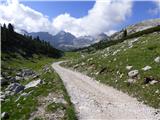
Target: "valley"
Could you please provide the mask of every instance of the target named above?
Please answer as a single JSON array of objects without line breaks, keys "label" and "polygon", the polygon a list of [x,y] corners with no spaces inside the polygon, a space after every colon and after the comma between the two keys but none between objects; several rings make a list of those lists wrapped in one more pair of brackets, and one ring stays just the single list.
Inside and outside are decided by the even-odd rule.
[{"label": "valley", "polygon": [[[68,49],[65,51],[60,50],[51,45],[51,43],[45,40],[41,40],[39,36],[36,37],[18,34],[14,31],[13,27],[10,23],[7,28],[5,25],[1,26],[2,34],[1,70],[1,112],[1,116],[2,120],[19,120],[23,119],[36,120],[40,120],[45,119],[50,120],[54,119],[58,120],[95,119],[110,119],[108,120],[117,119],[145,119],[158,120],[160,116],[160,32],[159,25],[155,24],[155,26],[145,29],[141,31],[137,31],[131,34],[127,31],[128,29],[116,33],[109,37],[102,34],[100,35],[107,38],[100,38],[95,44],[89,36],[80,37],[76,44],[84,45],[83,41],[90,46],[83,46],[83,48],[75,47],[77,49]],[[59,35],[58,39],[64,37],[57,45],[68,45],[68,42],[72,44],[74,37],[69,33],[61,31],[58,35]],[[86,39],[90,39],[90,42],[86,42]],[[72,36],[72,40],[67,36]]]}]

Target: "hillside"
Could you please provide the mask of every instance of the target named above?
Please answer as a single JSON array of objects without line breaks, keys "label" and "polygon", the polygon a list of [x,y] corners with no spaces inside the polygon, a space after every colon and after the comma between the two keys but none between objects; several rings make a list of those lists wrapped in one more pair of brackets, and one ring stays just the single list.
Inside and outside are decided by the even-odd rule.
[{"label": "hillside", "polygon": [[65,63],[62,65],[70,68],[75,69],[90,76],[103,83],[114,87],[136,98],[144,103],[156,108],[160,108],[160,52],[160,33],[158,32],[153,32],[155,33],[147,34],[143,35],[135,38],[127,39],[124,41],[115,45],[113,45],[102,50],[101,49],[93,53],[87,54],[89,53],[82,53],[81,58],[73,60]]},{"label": "hillside", "polygon": [[34,53],[35,54],[41,55],[40,54],[50,57],[54,57],[57,58],[62,56],[62,52],[61,51],[54,48],[48,43],[50,42],[42,41],[38,38],[32,39],[32,37],[28,36],[24,36],[15,32],[13,27],[10,23],[7,29],[5,25],[2,27],[1,28],[2,38],[1,44],[2,42],[2,52],[5,53],[18,53],[24,57],[32,57]]},{"label": "hillside", "polygon": [[118,43],[122,42],[127,39],[132,38],[138,37],[143,35],[146,34],[152,33],[158,31],[160,31],[160,19],[156,19],[152,20],[149,20],[138,23],[134,25],[129,26],[125,28],[120,31],[115,33],[108,38],[110,39],[104,39],[101,41],[97,43],[93,44],[90,46],[75,50],[75,51],[79,51],[79,50],[83,52],[93,52],[97,50],[103,49],[112,45],[114,45]]}]

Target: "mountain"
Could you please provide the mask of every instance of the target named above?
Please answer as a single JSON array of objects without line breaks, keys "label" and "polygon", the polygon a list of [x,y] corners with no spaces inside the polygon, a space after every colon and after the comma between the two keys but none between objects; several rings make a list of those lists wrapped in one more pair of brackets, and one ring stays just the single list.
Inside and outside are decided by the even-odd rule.
[{"label": "mountain", "polygon": [[134,25],[129,26],[125,28],[120,31],[115,33],[108,38],[109,39],[104,39],[98,42],[87,47],[81,48],[82,49],[78,49],[75,51],[79,50],[78,51],[80,50],[84,52],[95,52],[100,49],[103,49],[110,46],[117,44],[126,40],[126,39],[139,37],[143,35],[155,32],[160,31],[160,19],[156,19],[154,20],[149,20],[138,23]]},{"label": "mountain", "polygon": [[30,35],[35,38],[36,38],[38,35],[40,39],[43,40],[50,42],[50,44],[54,46],[56,48],[62,50],[67,51],[79,48],[82,48],[90,45],[100,41],[100,40],[108,38],[108,36],[106,34],[102,33],[98,35],[93,37],[91,36],[83,36],[77,37],[68,32],[62,31],[61,31],[55,35],[52,35],[47,32],[36,32],[28,33],[28,35]]},{"label": "mountain", "polygon": [[156,26],[160,25],[160,19],[153,19],[149,20],[146,20],[136,24],[132,25],[129,26],[125,28],[118,32],[117,32],[110,36],[112,40],[121,39],[123,36],[124,31],[126,30],[127,34],[127,35],[131,35],[131,34],[145,30]]},{"label": "mountain", "polygon": [[36,38],[38,35],[41,40],[45,40],[51,43],[52,45],[53,40],[53,36],[47,32],[30,32],[32,33],[27,33],[27,35],[29,35],[33,37],[34,38]]}]

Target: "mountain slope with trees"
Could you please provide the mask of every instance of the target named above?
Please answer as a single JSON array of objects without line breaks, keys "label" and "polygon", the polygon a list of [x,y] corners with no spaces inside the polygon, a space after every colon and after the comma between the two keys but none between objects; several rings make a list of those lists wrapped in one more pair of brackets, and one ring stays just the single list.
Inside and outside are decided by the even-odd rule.
[{"label": "mountain slope with trees", "polygon": [[1,40],[2,46],[2,52],[8,53],[12,52],[13,53],[18,53],[25,57],[32,57],[34,53],[35,54],[42,54],[46,56],[51,57],[57,58],[62,56],[63,53],[61,51],[54,48],[50,45],[50,43],[43,40],[40,40],[39,37],[35,38],[33,38],[30,36],[22,35],[15,32],[14,31],[14,26],[12,24],[8,24],[8,29],[4,23],[3,27],[1,27],[2,41]]}]

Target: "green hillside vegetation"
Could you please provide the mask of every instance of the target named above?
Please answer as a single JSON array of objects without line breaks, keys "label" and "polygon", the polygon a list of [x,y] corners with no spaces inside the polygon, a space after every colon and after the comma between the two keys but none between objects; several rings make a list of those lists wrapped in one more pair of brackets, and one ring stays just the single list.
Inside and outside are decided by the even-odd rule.
[{"label": "green hillside vegetation", "polygon": [[15,53],[17,53],[24,57],[32,57],[34,53],[35,54],[39,55],[41,54],[46,56],[51,57],[57,58],[62,56],[64,54],[61,51],[54,48],[49,44],[50,43],[43,40],[40,40],[38,36],[36,39],[32,39],[32,37],[31,36],[27,36],[19,34],[15,32],[14,31],[14,27],[10,24],[8,25],[8,29],[5,24],[3,25],[5,26],[1,27],[2,42],[1,40],[2,47],[1,48],[3,53],[7,53],[9,54],[10,52]]},{"label": "green hillside vegetation", "polygon": [[[63,66],[69,67],[73,69],[75,69],[88,75],[105,84],[112,86],[117,89],[129,94],[130,95],[137,98],[139,100],[144,102],[144,103],[156,108],[160,108],[160,64],[155,62],[154,59],[158,56],[160,56],[160,34],[158,33],[151,33],[153,34],[144,35],[140,37],[131,39],[128,39],[118,44],[114,45],[113,45],[102,50],[99,50],[91,54],[84,53],[81,58],[73,60],[69,62],[63,63]],[[133,66],[132,70],[138,70],[139,72],[138,77],[135,82],[131,83],[128,82],[129,77],[128,76],[128,72],[129,72],[126,68],[126,66]],[[147,78],[157,80],[158,83],[153,84],[147,83],[146,83],[145,79]],[[152,67],[149,71],[144,71],[141,69],[148,65]]]},{"label": "green hillside vegetation", "polygon": [[80,51],[90,53],[92,53],[98,50],[100,50],[110,46],[115,45],[124,41],[128,39],[129,39],[142,36],[143,35],[151,33],[158,31],[160,31],[160,26],[156,26],[156,27],[151,28],[137,32],[133,33],[134,34],[127,35],[127,31],[125,30],[124,29],[123,37],[122,39],[112,40],[103,40],[88,47],[75,50],[73,51]]},{"label": "green hillside vegetation", "polygon": [[[54,62],[65,59],[64,56],[62,59],[62,56],[64,53],[52,47],[49,43],[42,41],[38,39],[32,39],[31,37],[19,34],[14,31],[13,27],[10,23],[7,29],[5,25],[1,28],[2,36],[2,40],[1,63],[1,80],[5,79],[5,83],[1,83],[1,92],[2,96],[5,95],[5,100],[1,101],[1,113],[5,112],[8,114],[2,119],[17,120],[26,120],[30,118],[34,112],[38,110],[38,107],[42,106],[40,99],[44,100],[46,98],[51,94],[56,95],[56,96],[51,96],[51,99],[55,99],[56,97],[60,97],[67,103],[54,103],[57,107],[55,108],[51,106],[53,102],[45,101],[46,105],[44,114],[57,114],[58,109],[64,111],[64,115],[61,119],[73,120],[77,119],[74,108],[70,100],[70,98],[64,86],[62,81],[56,72],[51,68],[51,64]],[[6,88],[11,84],[17,83],[24,86],[29,83],[39,79],[43,82],[36,87],[32,87],[24,90],[18,93],[11,95],[6,95]],[[32,71],[36,73],[36,77],[30,76],[25,77],[19,80],[16,80],[17,74],[21,71],[26,69]],[[33,117],[35,120],[46,119],[44,115],[40,116]],[[52,107],[52,111],[48,111],[48,106]],[[12,79],[15,80],[16,81],[12,81]],[[61,104],[61,106],[58,105]]]}]

